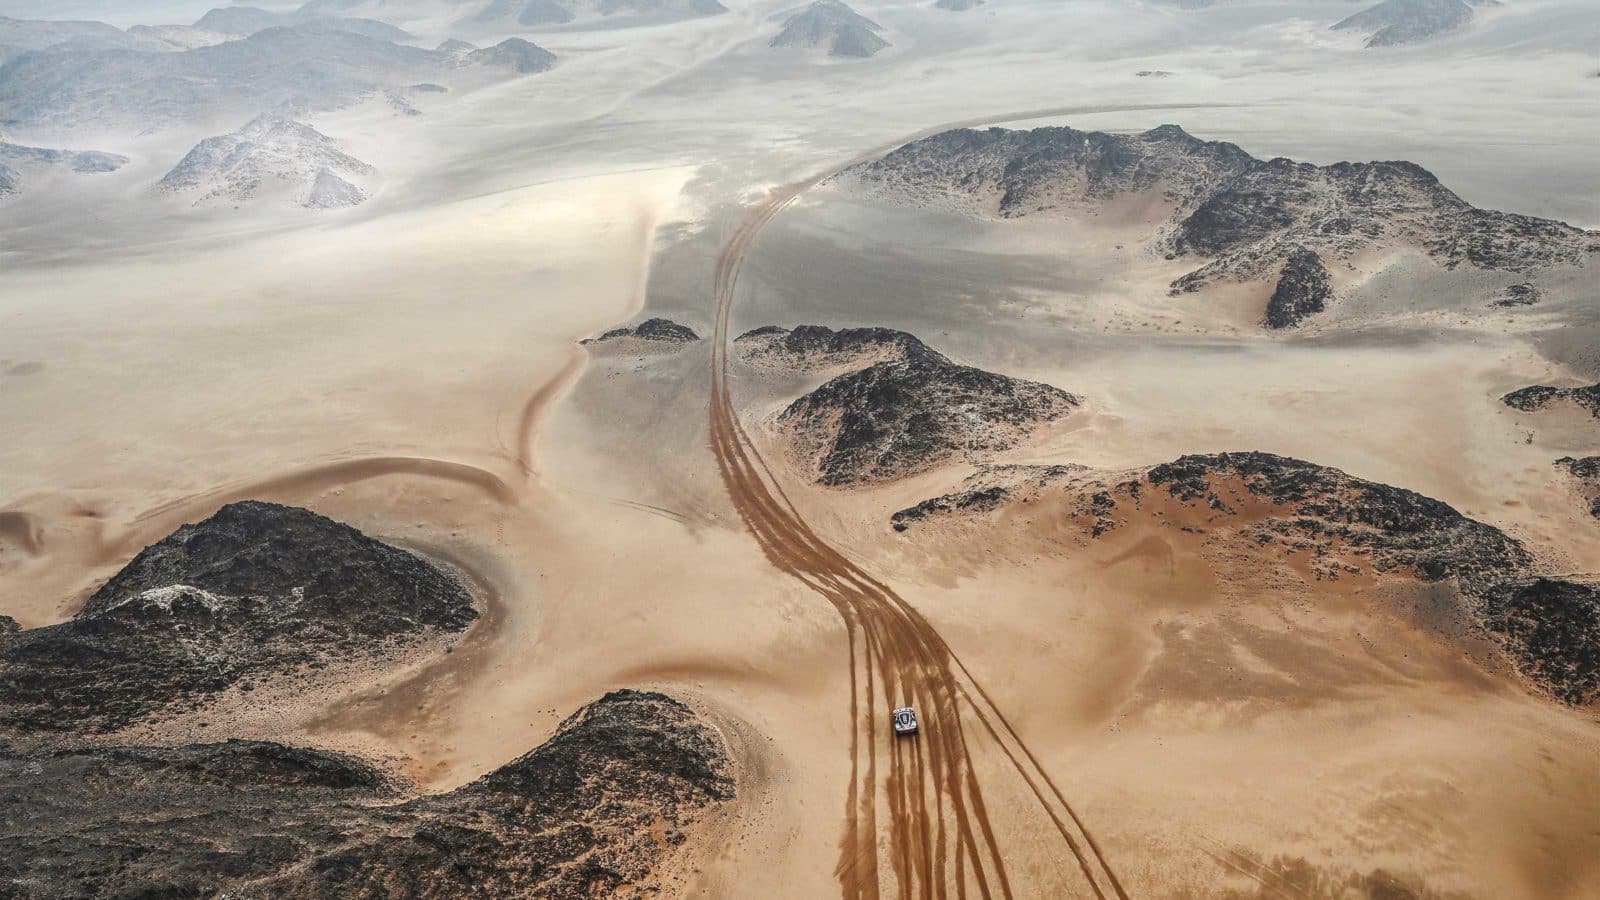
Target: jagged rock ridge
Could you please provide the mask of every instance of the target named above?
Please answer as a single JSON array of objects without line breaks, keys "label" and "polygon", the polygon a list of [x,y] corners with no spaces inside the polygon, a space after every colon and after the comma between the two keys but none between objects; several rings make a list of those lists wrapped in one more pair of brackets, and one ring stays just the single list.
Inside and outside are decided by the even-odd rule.
[{"label": "jagged rock ridge", "polygon": [[1509,393],[1502,397],[1502,402],[1506,405],[1524,412],[1541,411],[1560,401],[1570,401],[1591,414],[1594,418],[1600,418],[1600,383],[1589,386],[1566,388],[1544,385],[1529,386]]},{"label": "jagged rock ridge", "polygon": [[377,656],[463,630],[478,617],[471,596],[458,579],[413,554],[373,540],[354,529],[302,509],[249,501],[227,505],[206,521],[184,527],[147,548],[92,595],[77,615],[64,623],[0,636],[0,726],[16,731],[112,730],[161,710],[176,710],[251,679],[285,675],[306,665],[321,666]]},{"label": "jagged rock ridge", "polygon": [[780,31],[770,42],[770,47],[826,50],[830,57],[868,58],[891,45],[879,35],[882,26],[858,13],[840,0],[817,0],[809,6],[788,18]]},{"label": "jagged rock ridge", "polygon": [[882,330],[827,335],[825,329],[795,329],[806,343],[816,339],[825,355],[835,346],[847,351],[851,344],[888,344],[887,357],[865,368],[838,376],[793,402],[776,416],[776,425],[787,436],[806,473],[818,483],[839,486],[885,480],[924,471],[954,457],[972,458],[1017,446],[1036,426],[1064,417],[1080,404],[1077,398],[1057,388],[959,365],[911,336]]},{"label": "jagged rock ridge", "polygon": [[1200,545],[1237,561],[1244,546],[1254,567],[1272,557],[1303,559],[1318,580],[1377,574],[1403,575],[1429,582],[1455,581],[1471,624],[1495,640],[1533,686],[1565,702],[1580,705],[1600,702],[1600,589],[1579,579],[1541,579],[1532,575],[1535,559],[1520,542],[1490,525],[1470,519],[1446,503],[1415,492],[1357,478],[1336,469],[1262,452],[1187,455],[1169,463],[1127,472],[1106,472],[1079,466],[1012,466],[981,469],[956,493],[932,498],[891,516],[893,529],[904,532],[939,521],[956,530],[999,526],[1007,512],[1048,499],[1066,511],[1050,514],[1063,538],[1093,540],[1144,517],[1190,535]]},{"label": "jagged rock ridge", "polygon": [[444,794],[416,796],[369,765],[342,754],[248,741],[168,747],[76,747],[28,757],[0,749],[0,802],[12,820],[34,823],[0,841],[0,885],[24,886],[28,896],[227,896],[244,898],[526,896],[580,898],[661,891],[660,865],[685,838],[684,831],[734,794],[730,760],[721,739],[680,702],[660,694],[616,690],[571,716],[541,747],[465,786]]},{"label": "jagged rock ridge", "polygon": [[1368,32],[1367,47],[1384,47],[1419,42],[1460,29],[1470,23],[1474,17],[1474,7],[1499,5],[1493,0],[1384,0],[1378,4],[1346,18],[1332,26],[1332,30],[1352,30]]},{"label": "jagged rock ridge", "polygon": [[814,325],[801,325],[791,329],[768,325],[745,333],[734,339],[734,349],[742,360],[758,365],[801,371],[812,371],[847,366],[857,367],[873,362],[903,359],[929,350],[917,337],[902,331],[879,327],[835,329]]},{"label": "jagged rock ridge", "polygon": [[464,64],[495,66],[510,72],[537,71],[550,60],[518,38],[466,57],[380,40],[311,23],[264,29],[241,39],[179,51],[82,50],[62,46],[20,56],[0,67],[0,123],[71,128],[99,127],[147,129],[229,115],[247,117],[266,111],[339,109],[381,92],[420,82],[430,82]]},{"label": "jagged rock ridge", "polygon": [[596,338],[586,339],[579,343],[587,345],[598,344],[626,339],[630,339],[666,345],[680,345],[699,341],[700,337],[691,328],[664,318],[657,317],[646,320],[633,327],[620,327],[606,331]]},{"label": "jagged rock ridge", "polygon": [[1126,194],[1158,194],[1171,211],[1168,224],[1151,235],[1150,250],[1171,256],[1204,258],[1203,266],[1173,282],[1173,292],[1196,291],[1217,280],[1259,280],[1272,277],[1303,250],[1316,254],[1326,270],[1365,251],[1403,249],[1424,253],[1446,269],[1461,266],[1525,273],[1556,266],[1582,266],[1600,249],[1600,235],[1554,221],[1475,208],[1442,186],[1432,174],[1410,162],[1338,163],[1322,167],[1286,159],[1258,160],[1231,143],[1198,140],[1172,124],[1139,134],[1117,135],[1058,127],[1026,131],[958,129],[920,140],[843,173],[840,183],[898,202],[942,205],[1009,218],[1043,214],[1068,215],[1095,210]]},{"label": "jagged rock ridge", "polygon": [[377,174],[371,166],[339,149],[336,142],[307,125],[280,116],[266,115],[254,119],[237,132],[201,140],[160,182],[160,188],[169,193],[193,195],[195,204],[247,202],[261,193],[287,193],[295,203],[308,208],[337,208],[358,205],[367,196],[358,183],[370,181]]}]

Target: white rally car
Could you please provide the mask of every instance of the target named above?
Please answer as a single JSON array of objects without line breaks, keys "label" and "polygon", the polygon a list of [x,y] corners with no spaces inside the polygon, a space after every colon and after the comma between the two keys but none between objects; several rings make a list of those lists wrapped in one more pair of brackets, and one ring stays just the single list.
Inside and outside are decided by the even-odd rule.
[{"label": "white rally car", "polygon": [[917,718],[914,708],[910,706],[893,709],[891,716],[892,725],[896,736],[904,736],[916,733],[919,727]]}]

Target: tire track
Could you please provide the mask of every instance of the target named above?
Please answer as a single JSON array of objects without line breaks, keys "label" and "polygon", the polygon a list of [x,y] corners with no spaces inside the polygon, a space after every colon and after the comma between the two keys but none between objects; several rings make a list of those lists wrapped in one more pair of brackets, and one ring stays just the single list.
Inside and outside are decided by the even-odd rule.
[{"label": "tire track", "polygon": [[[970,886],[983,898],[1015,896],[1003,849],[989,819],[969,734],[985,737],[1043,810],[1076,864],[1076,887],[1100,899],[1129,897],[1098,842],[991,698],[930,623],[914,607],[815,533],[783,490],[737,415],[729,381],[730,320],[743,265],[764,227],[804,193],[842,171],[910,141],[951,128],[1086,112],[1184,107],[1078,107],[1037,110],[938,126],[869,152],[812,177],[774,189],[745,215],[717,258],[713,286],[714,318],[709,419],[711,443],[727,493],[745,526],[774,566],[832,603],[847,628],[850,670],[851,770],[836,877],[846,900],[879,897],[889,879],[899,898],[967,898]],[[880,698],[884,711],[904,703],[918,706],[923,726],[916,739],[896,742],[884,761],[887,774],[879,780]],[[880,871],[879,832],[887,828],[889,872]],[[881,792],[887,808],[881,816],[877,801]]]}]

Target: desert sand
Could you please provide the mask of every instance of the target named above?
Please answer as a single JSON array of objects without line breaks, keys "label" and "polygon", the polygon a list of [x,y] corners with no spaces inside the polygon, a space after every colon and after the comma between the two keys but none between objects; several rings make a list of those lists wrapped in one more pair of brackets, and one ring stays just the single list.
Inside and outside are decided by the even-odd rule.
[{"label": "desert sand", "polygon": [[[1557,705],[1431,615],[1450,589],[1397,576],[1329,582],[1203,554],[1192,535],[1149,521],[1086,545],[1065,540],[1046,509],[986,532],[890,530],[889,514],[956,487],[973,467],[960,463],[866,489],[822,489],[788,465],[771,417],[822,377],[773,375],[730,356],[732,337],[763,324],[885,325],[913,332],[961,362],[1070,389],[1085,407],[995,461],[1134,469],[1201,452],[1264,449],[1436,497],[1534,547],[1550,573],[1600,571],[1600,531],[1552,459],[1596,453],[1600,422],[1577,415],[1521,416],[1497,398],[1528,383],[1592,383],[1593,268],[1531,315],[1488,309],[1486,283],[1414,260],[1384,261],[1323,324],[1292,337],[1262,334],[1249,290],[1203,303],[1164,292],[1182,266],[1131,249],[1151,209],[1136,204],[1098,223],[982,220],[874,203],[825,180],[850,164],[946,126],[995,124],[1137,130],[1176,120],[1193,133],[1303,160],[1416,159],[1474,204],[1600,227],[1600,176],[1589,157],[1600,123],[1583,3],[1528,4],[1445,46],[1371,57],[1316,24],[1337,4],[1249,5],[1186,13],[1163,6],[995,1],[958,21],[913,4],[860,4],[891,29],[896,48],[864,63],[791,66],[762,53],[779,3],[733,4],[729,16],[642,29],[557,31],[537,39],[567,61],[547,75],[476,90],[403,120],[372,104],[318,119],[386,177],[369,204],[332,214],[146,206],[157,164],[215,127],[90,141],[135,156],[132,166],[77,197],[28,195],[5,213],[0,338],[0,611],[30,628],[63,620],[141,547],[237,498],[301,504],[458,569],[482,596],[487,614],[451,650],[331,681],[323,692],[224,698],[214,710],[137,732],[141,740],[260,737],[362,753],[434,792],[455,788],[537,746],[580,704],[616,687],[657,688],[689,701],[719,728],[738,762],[738,798],[677,863],[684,897],[1588,897],[1600,895],[1600,734],[1593,711]],[[678,349],[576,343],[652,314],[690,325],[703,339]],[[886,709],[915,701],[925,730],[914,742],[893,739]]]}]

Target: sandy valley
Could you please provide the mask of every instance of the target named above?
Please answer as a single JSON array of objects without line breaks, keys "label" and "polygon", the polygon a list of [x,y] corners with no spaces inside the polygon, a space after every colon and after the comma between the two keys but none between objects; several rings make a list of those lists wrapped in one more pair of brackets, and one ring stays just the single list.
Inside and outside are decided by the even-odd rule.
[{"label": "sandy valley", "polygon": [[[0,1],[0,770],[0,895],[735,897],[1579,898],[1600,896],[1600,404],[1600,177],[1589,151],[1600,134],[1600,12],[1591,0],[1520,0],[1431,12],[1394,0],[1369,13],[1335,2],[619,0],[274,2],[207,13],[208,4]],[[909,704],[920,730],[898,738],[888,712]]]}]

